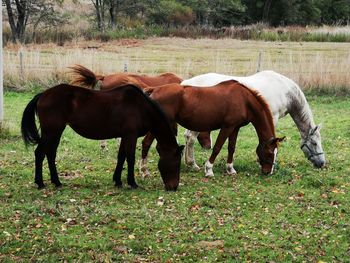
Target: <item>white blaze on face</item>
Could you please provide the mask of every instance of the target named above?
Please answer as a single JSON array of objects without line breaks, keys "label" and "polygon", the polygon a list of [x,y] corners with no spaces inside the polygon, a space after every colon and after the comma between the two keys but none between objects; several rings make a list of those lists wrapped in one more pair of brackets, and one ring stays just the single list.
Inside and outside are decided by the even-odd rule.
[{"label": "white blaze on face", "polygon": [[277,154],[278,151],[277,146],[274,150],[274,155],[273,162],[271,170],[270,175],[273,174],[274,170],[275,162],[276,162]]}]

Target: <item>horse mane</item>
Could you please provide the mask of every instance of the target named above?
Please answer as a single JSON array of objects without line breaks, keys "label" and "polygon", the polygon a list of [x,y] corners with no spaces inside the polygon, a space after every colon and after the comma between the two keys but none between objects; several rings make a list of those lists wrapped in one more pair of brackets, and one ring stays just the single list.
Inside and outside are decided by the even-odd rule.
[{"label": "horse mane", "polygon": [[[112,89],[110,90],[125,88],[125,89],[130,88],[138,93],[145,98],[149,105],[158,112],[160,113],[161,120],[162,118],[171,131],[173,131],[168,118],[164,112],[161,108],[159,104],[159,103],[154,100],[153,100],[141,89],[137,86],[133,84],[127,84],[122,86],[120,86]],[[110,91],[109,89],[107,92]]]},{"label": "horse mane", "polygon": [[[249,88],[245,85],[235,80],[234,81],[234,82],[245,88],[247,90],[253,95],[268,114],[268,119],[269,123],[273,128],[274,126],[273,117],[271,109],[269,105],[265,99],[260,93],[259,91],[253,90]],[[227,81],[231,81],[233,80],[229,80]],[[273,130],[275,130],[274,128]]]},{"label": "horse mane", "polygon": [[77,64],[75,65],[67,68],[71,69],[71,74],[74,78],[73,79],[70,83],[71,85],[75,85],[80,86],[93,88],[99,80],[103,80],[105,76],[101,75],[97,75],[93,72],[87,68],[81,65]]},{"label": "horse mane", "polygon": [[303,92],[297,84],[292,80],[290,81],[292,81],[294,85],[295,95],[297,97],[299,106],[300,107],[299,112],[299,116],[301,121],[307,123],[309,123],[311,127],[314,127],[315,125],[312,112],[309,104],[308,103],[304,93]]}]

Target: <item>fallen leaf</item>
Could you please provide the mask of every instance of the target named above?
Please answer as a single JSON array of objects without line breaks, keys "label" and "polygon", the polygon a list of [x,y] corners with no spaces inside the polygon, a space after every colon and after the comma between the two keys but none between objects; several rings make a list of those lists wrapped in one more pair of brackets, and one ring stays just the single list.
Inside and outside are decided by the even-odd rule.
[{"label": "fallen leaf", "polygon": [[224,241],[222,240],[217,240],[215,241],[201,241],[198,243],[198,247],[199,246],[203,248],[207,249],[222,248],[224,245]]},{"label": "fallen leaf", "polygon": [[8,237],[12,236],[11,235],[9,232],[5,231],[3,231],[3,234]]}]

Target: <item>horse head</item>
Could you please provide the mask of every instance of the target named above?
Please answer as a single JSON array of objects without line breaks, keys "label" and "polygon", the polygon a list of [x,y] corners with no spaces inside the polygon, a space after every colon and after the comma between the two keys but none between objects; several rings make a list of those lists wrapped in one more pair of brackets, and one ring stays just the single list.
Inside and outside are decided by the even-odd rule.
[{"label": "horse head", "polygon": [[272,174],[274,170],[274,167],[276,163],[277,154],[279,143],[285,139],[285,137],[279,138],[271,137],[268,141],[260,142],[256,150],[257,156],[258,156],[258,160],[261,166],[262,173],[267,174]]},{"label": "horse head", "polygon": [[160,172],[162,178],[165,185],[165,189],[168,191],[176,191],[179,184],[180,176],[180,171],[181,159],[182,153],[184,146],[178,146],[176,150],[175,151],[163,150],[157,143],[157,149],[159,153],[160,157],[158,164],[158,168]]},{"label": "horse head", "polygon": [[310,161],[314,164],[315,167],[320,168],[324,167],[324,166],[326,162],[325,157],[321,143],[321,139],[320,130],[322,126],[321,127],[321,124],[310,129],[306,138],[301,140],[301,148],[305,155],[308,159]]}]

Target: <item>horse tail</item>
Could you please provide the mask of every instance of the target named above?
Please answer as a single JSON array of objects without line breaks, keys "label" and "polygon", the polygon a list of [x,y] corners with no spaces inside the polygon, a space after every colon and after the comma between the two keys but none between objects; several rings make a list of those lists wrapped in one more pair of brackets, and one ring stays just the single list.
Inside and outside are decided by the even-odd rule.
[{"label": "horse tail", "polygon": [[72,70],[71,72],[74,78],[70,83],[70,84],[79,86],[86,87],[94,88],[98,81],[105,79],[103,75],[96,75],[95,73],[81,65],[78,65],[78,64],[71,67],[68,67]]},{"label": "horse tail", "polygon": [[35,117],[37,109],[37,103],[39,99],[43,93],[39,93],[29,102],[25,109],[23,113],[21,124],[21,129],[22,137],[26,146],[31,145],[35,145],[39,143],[40,141],[40,137],[38,129],[35,122]]}]

